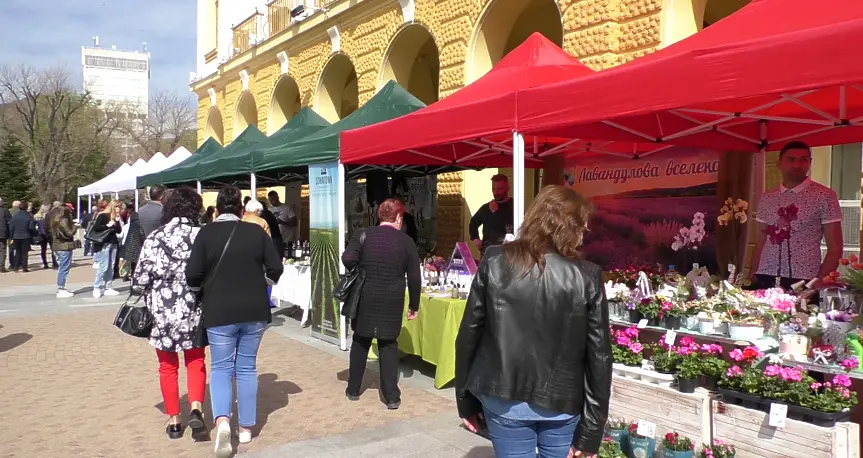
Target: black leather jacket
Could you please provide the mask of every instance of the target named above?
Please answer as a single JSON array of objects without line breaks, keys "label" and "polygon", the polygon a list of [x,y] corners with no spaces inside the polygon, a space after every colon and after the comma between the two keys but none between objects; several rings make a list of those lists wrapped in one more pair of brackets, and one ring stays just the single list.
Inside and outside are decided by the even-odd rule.
[{"label": "black leather jacket", "polygon": [[504,400],[523,401],[549,410],[581,416],[573,438],[573,446],[587,453],[596,453],[601,443],[608,412],[612,375],[612,358],[607,304],[600,267],[587,261],[570,261],[556,254],[545,255],[546,267],[541,276],[537,267],[527,276],[519,278],[504,258],[500,246],[487,249],[474,280],[456,342],[456,396],[460,417],[465,418],[481,411],[482,406],[474,394],[493,396]]}]

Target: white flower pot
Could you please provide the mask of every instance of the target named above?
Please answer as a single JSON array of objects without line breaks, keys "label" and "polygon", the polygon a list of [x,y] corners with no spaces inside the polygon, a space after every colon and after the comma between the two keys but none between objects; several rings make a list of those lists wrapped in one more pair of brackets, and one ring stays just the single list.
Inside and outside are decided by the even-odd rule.
[{"label": "white flower pot", "polygon": [[[791,355],[797,361],[806,361],[806,357],[808,354],[808,349],[809,339],[804,335],[783,335],[781,338],[779,351],[784,354]],[[802,357],[803,359],[795,358],[797,357]]]},{"label": "white flower pot", "polygon": [[698,322],[698,329],[700,333],[705,334],[723,334],[723,335],[728,333],[728,324],[723,322],[716,325],[713,320],[702,320]]},{"label": "white flower pot", "polygon": [[737,325],[729,323],[728,327],[730,338],[744,341],[753,342],[763,337],[764,333],[764,327],[761,325]]}]

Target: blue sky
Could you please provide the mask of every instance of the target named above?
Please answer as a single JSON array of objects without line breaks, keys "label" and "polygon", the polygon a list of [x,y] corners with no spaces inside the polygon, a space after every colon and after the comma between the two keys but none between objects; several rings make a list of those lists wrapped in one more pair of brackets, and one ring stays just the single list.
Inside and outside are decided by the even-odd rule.
[{"label": "blue sky", "polygon": [[119,49],[140,50],[145,41],[151,54],[151,91],[164,90],[191,96],[188,89],[189,72],[195,72],[196,56],[196,0],[94,0],[90,1],[72,0],[0,0],[0,64],[13,64],[24,63],[39,68],[64,65],[75,78],[75,85],[81,85],[81,45],[93,45],[92,37],[97,34],[103,47],[114,45]]}]

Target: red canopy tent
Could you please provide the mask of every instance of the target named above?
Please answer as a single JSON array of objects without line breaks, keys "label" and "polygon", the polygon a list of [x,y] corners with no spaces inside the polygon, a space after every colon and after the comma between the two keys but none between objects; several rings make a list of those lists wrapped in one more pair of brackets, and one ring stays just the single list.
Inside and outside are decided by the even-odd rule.
[{"label": "red canopy tent", "polygon": [[[473,83],[429,106],[393,120],[343,132],[340,141],[340,160],[344,164],[455,165],[467,167],[512,166],[512,133],[516,126],[516,91],[561,81],[577,79],[594,73],[591,69],[572,57],[539,33],[534,33],[525,42],[508,54],[488,73]],[[542,139],[543,143],[550,142],[554,139]],[[542,165],[538,159],[535,165]]]},{"label": "red canopy tent", "polygon": [[859,59],[859,43],[863,43],[863,2],[856,0],[754,0],[751,4],[700,33],[636,62],[590,76],[522,91],[517,94],[517,130],[522,133],[623,142],[616,145],[620,151],[637,142],[720,148],[745,151],[777,149],[790,140],[803,140],[814,146],[840,144],[863,140],[863,59]]}]

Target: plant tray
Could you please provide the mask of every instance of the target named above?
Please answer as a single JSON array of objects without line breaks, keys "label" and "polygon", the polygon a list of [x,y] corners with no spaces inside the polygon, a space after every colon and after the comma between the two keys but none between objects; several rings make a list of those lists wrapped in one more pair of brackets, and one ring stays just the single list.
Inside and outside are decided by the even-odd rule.
[{"label": "plant tray", "polygon": [[618,375],[637,380],[642,380],[646,382],[662,386],[670,386],[674,379],[674,375],[661,373],[651,370],[646,370],[639,367],[628,366],[618,363],[613,363],[613,372]]},{"label": "plant tray", "polygon": [[[824,427],[833,427],[838,422],[850,421],[851,412],[837,412],[833,413],[823,412],[799,406],[788,404],[788,417],[792,419]],[[716,391],[721,395],[724,402],[763,412],[769,412],[771,403],[779,403],[763,397],[751,395],[735,391],[720,388]]]}]

